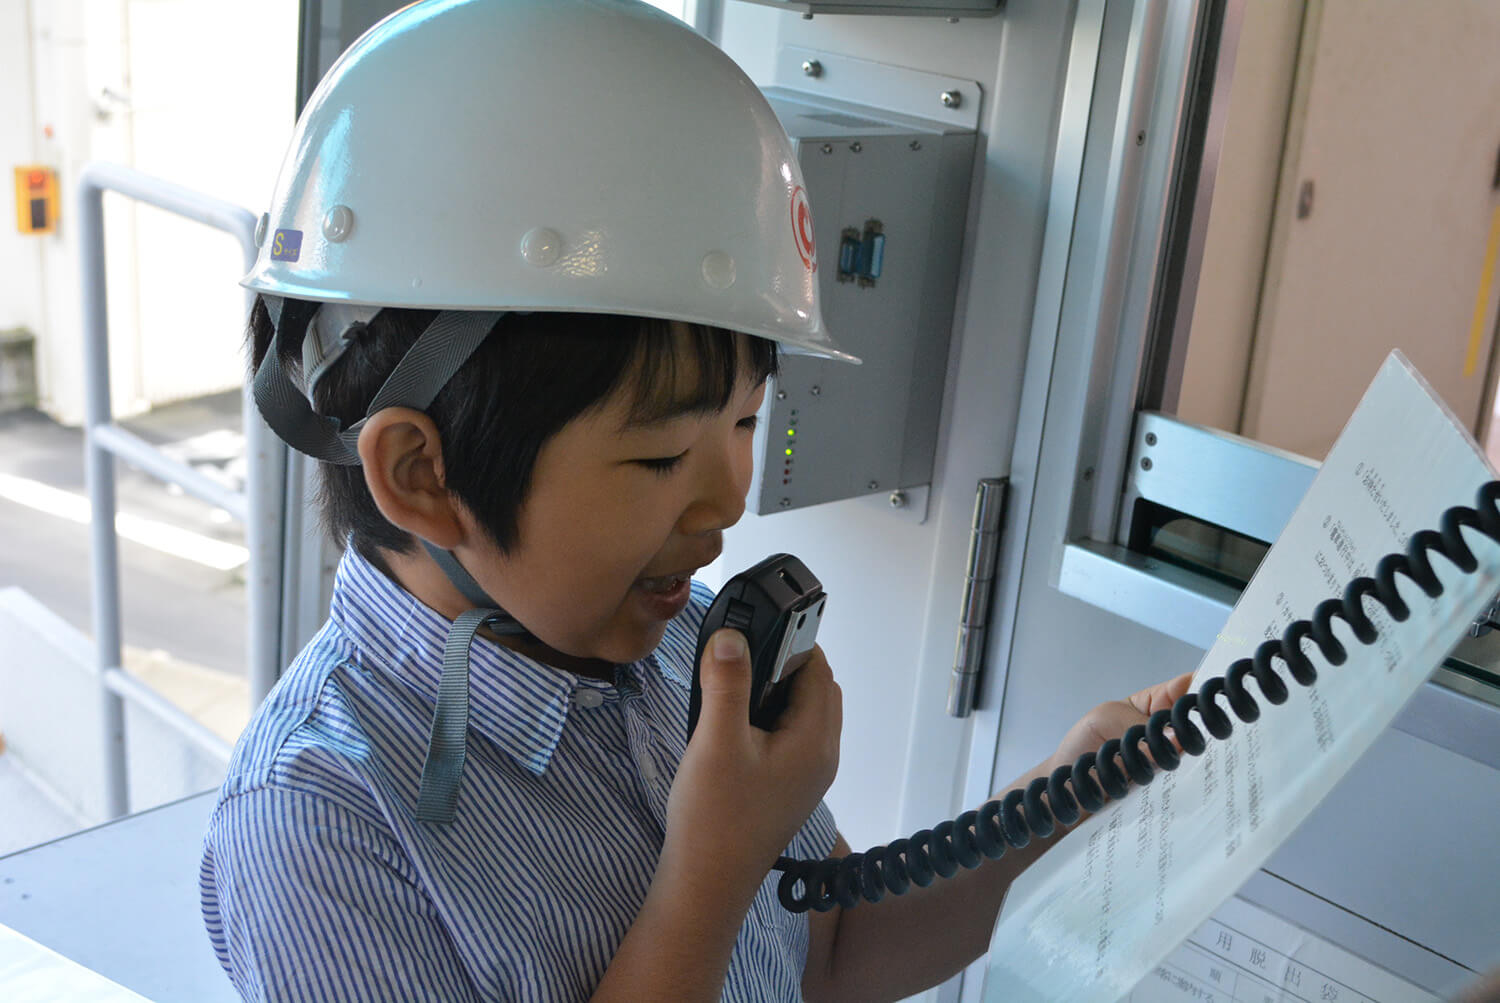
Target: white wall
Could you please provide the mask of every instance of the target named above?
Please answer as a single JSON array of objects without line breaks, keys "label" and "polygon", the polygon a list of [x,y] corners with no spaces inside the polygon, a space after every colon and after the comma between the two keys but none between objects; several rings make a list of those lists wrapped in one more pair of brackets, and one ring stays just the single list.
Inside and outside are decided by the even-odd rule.
[{"label": "white wall", "polygon": [[12,168],[37,162],[34,138],[32,33],[29,6],[19,0],[6,0],[0,4],[0,95],[8,95],[5,112],[0,118],[0,183],[7,193],[4,214],[0,218],[0,274],[6,277],[0,292],[0,330],[21,326],[36,332],[44,325],[42,292],[42,243],[56,238],[45,236],[24,236],[17,232],[11,195]]},{"label": "white wall", "polygon": [[[83,417],[75,190],[79,170],[92,159],[119,163],[257,211],[266,204],[293,124],[298,3],[291,0],[6,0],[0,6],[0,97],[0,148],[7,166],[35,162],[58,168],[64,197],[58,234],[23,239],[8,222],[0,236],[0,263],[8,279],[0,291],[0,326],[26,325],[36,332],[41,405],[60,420],[74,424]],[[236,284],[244,269],[237,246],[228,236],[109,195],[105,200],[113,391],[116,413],[131,413],[165,401],[231,388],[242,383],[243,295]]]},{"label": "white wall", "polygon": [[844,690],[845,717],[840,774],[828,796],[842,830],[856,849],[907,835],[959,810],[957,790],[970,727],[945,713],[976,481],[1008,473],[1045,213],[1048,172],[1068,5],[1011,0],[1002,17],[949,23],[940,18],[823,16],[807,22],[797,15],[746,3],[725,4],[721,44],[757,82],[768,82],[778,45],[804,46],[979,81],[984,90],[980,163],[976,165],[959,291],[959,303],[929,519],[919,526],[892,514],[884,498],[853,500],[764,517],[748,515],[726,538],[725,571],[736,571],[779,549],[796,554],[820,577],[831,600],[820,638]]}]

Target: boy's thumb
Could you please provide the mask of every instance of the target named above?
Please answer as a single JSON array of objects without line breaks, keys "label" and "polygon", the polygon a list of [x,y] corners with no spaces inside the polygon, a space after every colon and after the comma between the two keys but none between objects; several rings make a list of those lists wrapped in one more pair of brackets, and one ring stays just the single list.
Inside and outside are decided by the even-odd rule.
[{"label": "boy's thumb", "polygon": [[728,720],[737,719],[742,722],[747,719],[751,670],[747,643],[742,633],[734,628],[722,628],[713,634],[705,648],[700,670],[700,687],[702,695],[701,719],[707,720],[733,714]]}]

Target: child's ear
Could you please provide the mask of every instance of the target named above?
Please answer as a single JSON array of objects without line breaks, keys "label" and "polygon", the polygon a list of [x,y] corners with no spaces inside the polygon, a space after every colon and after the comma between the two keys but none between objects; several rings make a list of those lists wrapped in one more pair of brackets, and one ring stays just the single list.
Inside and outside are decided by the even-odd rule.
[{"label": "child's ear", "polygon": [[446,488],[440,435],[430,417],[409,407],[385,408],[368,417],[359,434],[357,446],[367,486],[378,509],[393,525],[447,550],[457,546],[465,534],[454,501]]}]

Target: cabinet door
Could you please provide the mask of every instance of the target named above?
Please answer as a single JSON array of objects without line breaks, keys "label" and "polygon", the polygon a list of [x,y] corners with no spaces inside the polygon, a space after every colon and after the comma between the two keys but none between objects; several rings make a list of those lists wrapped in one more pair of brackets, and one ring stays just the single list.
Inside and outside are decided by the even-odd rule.
[{"label": "cabinet door", "polygon": [[1500,195],[1496,188],[1500,114],[1500,3],[1459,2],[1414,6],[1394,0],[1329,0],[1311,9],[1304,34],[1241,434],[1317,459],[1323,456],[1391,346],[1402,349],[1476,435],[1486,432],[1497,289],[1482,280]]}]

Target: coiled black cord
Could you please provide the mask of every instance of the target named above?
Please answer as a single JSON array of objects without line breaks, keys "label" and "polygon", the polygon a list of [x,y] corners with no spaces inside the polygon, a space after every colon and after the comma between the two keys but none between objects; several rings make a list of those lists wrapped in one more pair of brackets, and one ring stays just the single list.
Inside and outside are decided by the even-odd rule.
[{"label": "coiled black cord", "polygon": [[[1402,573],[1431,598],[1444,591],[1428,560],[1428,552],[1440,553],[1466,574],[1475,572],[1479,563],[1460,534],[1465,525],[1500,544],[1500,481],[1489,481],[1478,491],[1475,509],[1457,505],[1443,513],[1439,530],[1423,530],[1411,535],[1406,552],[1389,554],[1378,562],[1374,576],[1352,579],[1341,597],[1320,602],[1310,620],[1293,621],[1280,638],[1263,642],[1251,657],[1235,661],[1223,676],[1207,679],[1196,693],[1184,694],[1171,709],[1155,712],[1146,725],[1136,725],[1075,761],[960,816],[891,843],[838,859],[807,860],[780,857],[774,867],[784,872],[778,890],[781,903],[792,912],[854,907],[861,899],[871,902],[955,875],[960,867],[968,869],[1055,832],[1057,822],[1070,826],[1081,817],[1080,808],[1094,813],[1127,793],[1130,781],[1144,786],[1154,778],[1155,768],[1174,771],[1182,759],[1164,730],[1170,725],[1184,753],[1197,757],[1206,750],[1207,741],[1190,716],[1195,710],[1208,734],[1221,741],[1231,735],[1234,723],[1216,699],[1224,694],[1234,715],[1247,724],[1260,717],[1260,707],[1244,684],[1253,675],[1265,700],[1276,706],[1288,700],[1289,690],[1272,665],[1280,658],[1294,681],[1305,687],[1314,684],[1318,672],[1301,646],[1309,638],[1333,667],[1345,663],[1348,652],[1332,631],[1333,618],[1342,619],[1362,645],[1374,644],[1378,634],[1362,603],[1370,596],[1397,622],[1406,621],[1411,611],[1396,590],[1395,576]],[[1140,751],[1144,740],[1151,758]]]}]

